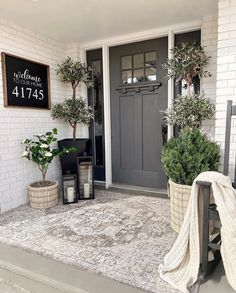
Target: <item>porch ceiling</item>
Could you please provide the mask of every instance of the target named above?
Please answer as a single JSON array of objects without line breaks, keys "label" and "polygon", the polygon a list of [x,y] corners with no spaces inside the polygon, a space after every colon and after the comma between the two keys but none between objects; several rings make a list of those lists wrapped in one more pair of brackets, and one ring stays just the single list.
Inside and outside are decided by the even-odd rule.
[{"label": "porch ceiling", "polygon": [[105,38],[166,26],[201,19],[203,15],[217,13],[217,0],[200,0],[196,1],[192,0],[125,0],[86,0],[20,0],[0,0],[0,18],[4,18],[14,22],[36,32],[42,33],[54,39],[64,42],[78,42],[82,43]]}]

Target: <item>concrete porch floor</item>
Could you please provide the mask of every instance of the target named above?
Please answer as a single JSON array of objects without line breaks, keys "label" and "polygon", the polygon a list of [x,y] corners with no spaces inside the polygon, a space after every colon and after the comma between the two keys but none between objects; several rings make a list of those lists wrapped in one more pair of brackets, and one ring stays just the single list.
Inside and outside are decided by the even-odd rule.
[{"label": "concrete porch floor", "polygon": [[[143,293],[148,292],[136,288],[90,272],[80,270],[72,266],[61,263],[55,260],[32,253],[26,252],[19,248],[17,248],[0,243],[0,278],[5,280],[10,281],[18,286],[35,293],[58,293],[62,292],[73,293],[111,293]],[[222,264],[220,264],[212,276],[205,283],[201,285],[200,293],[231,293],[235,292],[229,285],[225,276]],[[0,292],[4,293],[8,293],[10,292],[3,291],[0,284]]]}]

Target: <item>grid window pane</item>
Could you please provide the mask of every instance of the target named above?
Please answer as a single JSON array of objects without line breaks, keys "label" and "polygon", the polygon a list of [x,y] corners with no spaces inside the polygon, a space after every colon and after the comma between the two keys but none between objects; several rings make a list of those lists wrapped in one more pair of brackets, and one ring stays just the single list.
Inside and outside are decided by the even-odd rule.
[{"label": "grid window pane", "polygon": [[121,57],[121,60],[122,70],[129,69],[133,68],[132,67],[132,56],[125,56]]},{"label": "grid window pane", "polygon": [[121,67],[122,65],[121,74],[122,84],[129,84],[134,83],[149,82],[156,81],[157,79],[156,60],[157,56],[157,52],[156,51],[153,51],[149,52],[137,54],[126,56],[121,57]]},{"label": "grid window pane", "polygon": [[145,66],[155,66],[156,64],[156,53],[154,50],[153,52],[149,52],[145,53]]},{"label": "grid window pane", "polygon": [[128,84],[132,83],[132,70],[124,70],[126,71],[122,71],[122,83],[124,84]]},{"label": "grid window pane", "polygon": [[134,63],[133,67],[136,68],[144,67],[144,54],[137,54],[133,55],[133,65]]},{"label": "grid window pane", "polygon": [[133,82],[135,83],[139,83],[144,81],[144,69],[137,69],[133,71]]},{"label": "grid window pane", "polygon": [[145,76],[146,81],[156,81],[157,78],[156,73],[156,68],[154,67],[149,67],[151,68],[146,68],[145,73],[146,73]]}]

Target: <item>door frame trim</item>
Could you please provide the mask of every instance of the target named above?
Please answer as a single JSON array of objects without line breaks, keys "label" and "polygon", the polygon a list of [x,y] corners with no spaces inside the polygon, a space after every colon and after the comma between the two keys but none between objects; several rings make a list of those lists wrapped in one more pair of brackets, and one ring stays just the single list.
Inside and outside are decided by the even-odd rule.
[{"label": "door frame trim", "polygon": [[[111,117],[110,84],[110,76],[109,51],[110,47],[118,46],[119,45],[138,42],[166,36],[168,37],[168,58],[171,58],[171,53],[170,49],[174,48],[174,34],[189,32],[197,30],[202,30],[202,20],[196,20],[198,21],[189,22],[151,30],[111,38],[85,43],[80,44],[79,56],[82,60],[86,62],[86,51],[94,49],[102,48],[103,66],[103,82],[104,90],[103,88],[104,100],[104,125],[105,147],[105,176],[106,180],[105,183],[107,190],[112,184],[112,158],[111,135]],[[171,78],[168,82],[168,107],[171,105],[174,97],[174,82]],[[168,139],[173,136],[173,127],[168,126]],[[81,93],[86,99],[87,95],[86,87],[81,87]]]}]

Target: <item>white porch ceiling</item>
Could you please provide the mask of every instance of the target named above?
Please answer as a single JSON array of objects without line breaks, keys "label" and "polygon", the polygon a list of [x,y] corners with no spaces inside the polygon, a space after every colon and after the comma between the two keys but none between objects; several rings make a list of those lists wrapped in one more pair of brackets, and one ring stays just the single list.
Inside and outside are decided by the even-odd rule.
[{"label": "white porch ceiling", "polygon": [[204,15],[217,13],[217,0],[119,0],[121,1],[113,0],[0,0],[0,18],[4,18],[33,31],[40,33],[57,40],[64,42],[78,42],[83,43],[117,36],[171,25],[186,22],[199,20]]}]

